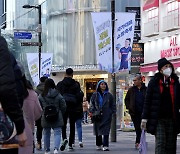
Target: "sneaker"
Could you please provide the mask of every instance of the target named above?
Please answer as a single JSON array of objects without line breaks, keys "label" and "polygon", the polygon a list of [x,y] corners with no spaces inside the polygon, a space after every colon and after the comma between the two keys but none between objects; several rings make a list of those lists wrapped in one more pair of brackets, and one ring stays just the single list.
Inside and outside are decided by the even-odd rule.
[{"label": "sneaker", "polygon": [[139,145],[141,145],[139,143],[135,143],[135,149],[139,150],[137,149],[139,149]]},{"label": "sneaker", "polygon": [[79,147],[83,148],[81,147],[83,147],[83,143],[81,142],[79,142]]},{"label": "sneaker", "polygon": [[68,145],[68,141],[69,140],[65,139],[62,144],[60,148],[61,151],[64,151],[65,150],[67,143]]},{"label": "sneaker", "polygon": [[41,150],[42,148],[41,143],[37,142],[39,143],[36,143],[36,148],[37,150]]},{"label": "sneaker", "polygon": [[75,147],[75,144],[72,144],[72,147]]},{"label": "sneaker", "polygon": [[56,148],[54,151],[54,154],[58,154],[58,150]]},{"label": "sneaker", "polygon": [[103,151],[109,151],[108,147],[103,147]]},{"label": "sneaker", "polygon": [[100,146],[96,146],[97,151],[98,150],[102,150],[102,147]]},{"label": "sneaker", "polygon": [[69,151],[72,151],[73,149],[73,147],[71,146],[69,146]]}]

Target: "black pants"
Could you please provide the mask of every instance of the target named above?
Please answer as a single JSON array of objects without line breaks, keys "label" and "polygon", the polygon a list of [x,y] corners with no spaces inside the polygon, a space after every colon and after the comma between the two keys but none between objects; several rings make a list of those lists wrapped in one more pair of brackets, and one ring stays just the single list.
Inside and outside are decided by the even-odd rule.
[{"label": "black pants", "polygon": [[41,125],[41,118],[37,120],[36,123],[37,129],[36,134],[37,142],[41,144],[42,137],[42,133],[43,129]]},{"label": "black pants", "polygon": [[103,145],[104,148],[104,146],[109,147],[109,135],[103,135],[103,142],[102,139],[102,135],[97,136],[96,134],[96,145],[99,146]]},{"label": "black pants", "polygon": [[136,115],[131,115],[131,118],[134,124],[135,129],[136,133],[136,142],[134,143],[140,143],[141,133],[141,127],[140,129],[141,121],[141,114],[134,114]]},{"label": "black pants", "polygon": [[14,148],[16,149],[2,149],[4,150],[0,149],[0,154],[18,154],[18,148]]},{"label": "black pants", "polygon": [[66,112],[63,117],[64,122],[64,126],[62,128],[62,137],[63,141],[65,139],[67,139],[66,128],[67,130],[67,120],[69,117],[70,129],[69,142],[69,146],[72,146],[73,142],[74,144],[75,136],[75,120],[74,116],[72,112],[66,111]]}]

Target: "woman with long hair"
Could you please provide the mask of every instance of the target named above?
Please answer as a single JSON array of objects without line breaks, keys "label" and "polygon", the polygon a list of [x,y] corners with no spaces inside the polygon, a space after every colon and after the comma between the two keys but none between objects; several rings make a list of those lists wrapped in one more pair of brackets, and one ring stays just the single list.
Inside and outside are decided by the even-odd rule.
[{"label": "woman with long hair", "polygon": [[25,91],[24,94],[24,99],[22,108],[24,116],[25,126],[25,130],[27,137],[27,141],[25,147],[20,147],[19,150],[19,154],[32,154],[33,152],[33,138],[35,122],[40,117],[42,113],[42,109],[39,102],[38,97],[31,84],[30,81],[26,80],[25,74],[22,78],[23,83]]},{"label": "woman with long hair", "polygon": [[[54,133],[54,154],[57,154],[58,152],[61,140],[61,132],[63,124],[64,124],[63,119],[63,114],[65,113],[66,107],[66,103],[64,99],[61,95],[56,89],[56,88],[55,84],[53,80],[49,78],[45,82],[44,90],[43,91],[41,95],[40,93],[39,100],[43,109],[42,120],[41,118],[41,123],[44,130],[44,140],[45,154],[50,154],[50,144],[51,128],[53,129]],[[57,112],[57,117],[55,114],[53,117],[49,115],[51,114],[46,114],[46,112],[49,107],[50,110],[50,105],[53,109],[52,105],[56,107],[54,108],[58,110],[53,113]],[[49,120],[48,117],[50,118],[51,117],[53,119]]]}]

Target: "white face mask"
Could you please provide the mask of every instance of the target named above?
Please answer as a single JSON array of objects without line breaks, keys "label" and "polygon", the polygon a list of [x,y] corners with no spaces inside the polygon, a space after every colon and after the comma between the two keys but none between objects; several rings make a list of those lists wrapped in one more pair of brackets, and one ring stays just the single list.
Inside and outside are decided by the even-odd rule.
[{"label": "white face mask", "polygon": [[172,72],[172,68],[168,67],[170,68],[167,68],[163,70],[163,74],[168,77],[170,76]]}]

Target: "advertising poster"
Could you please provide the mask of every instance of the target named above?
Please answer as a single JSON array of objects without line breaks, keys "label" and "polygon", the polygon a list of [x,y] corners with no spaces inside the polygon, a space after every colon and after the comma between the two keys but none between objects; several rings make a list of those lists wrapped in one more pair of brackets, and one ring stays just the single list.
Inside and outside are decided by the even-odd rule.
[{"label": "advertising poster", "polygon": [[135,13],[124,13],[120,12],[115,14],[115,19],[116,19],[115,23],[114,38],[114,50],[115,48],[114,55],[114,71],[117,72],[129,72],[131,68],[131,58],[133,39],[134,35],[135,21]]},{"label": "advertising poster", "polygon": [[112,73],[112,30],[111,17],[111,13],[109,12],[99,12],[97,13],[91,13],[93,25],[95,37],[96,48],[96,52],[97,64],[99,65],[99,69],[107,72]]}]

